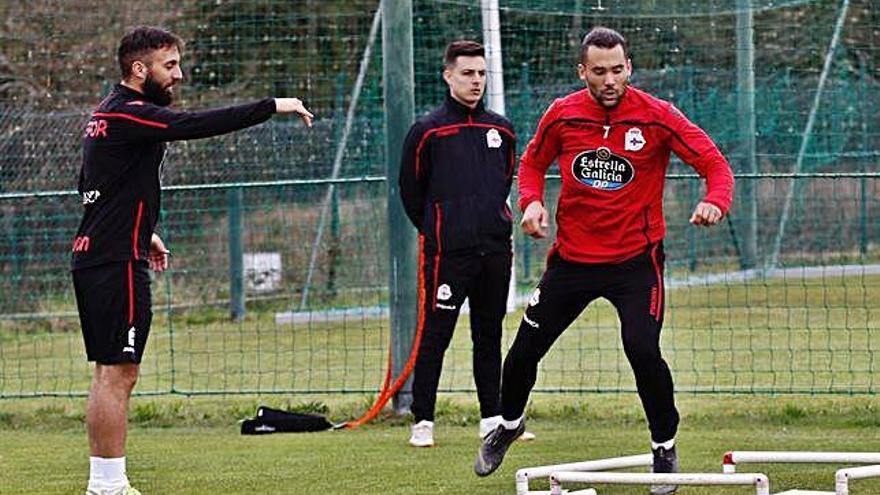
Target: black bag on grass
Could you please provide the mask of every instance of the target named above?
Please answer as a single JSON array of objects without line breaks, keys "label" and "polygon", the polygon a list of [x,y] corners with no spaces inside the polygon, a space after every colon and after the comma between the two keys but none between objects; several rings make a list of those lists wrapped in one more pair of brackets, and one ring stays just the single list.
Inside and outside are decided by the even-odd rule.
[{"label": "black bag on grass", "polygon": [[322,416],[314,414],[296,413],[260,406],[255,417],[243,421],[241,425],[241,435],[256,435],[283,432],[310,432],[321,431],[333,428],[333,425]]}]

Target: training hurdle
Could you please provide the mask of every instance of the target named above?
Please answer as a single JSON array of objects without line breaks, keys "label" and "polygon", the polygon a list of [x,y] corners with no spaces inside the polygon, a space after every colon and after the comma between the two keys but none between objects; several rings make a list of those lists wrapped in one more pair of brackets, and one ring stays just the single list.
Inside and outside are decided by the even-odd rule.
[{"label": "training hurdle", "polygon": [[769,451],[729,451],[723,457],[723,472],[730,474],[735,473],[737,464],[750,463],[825,463],[848,464],[876,464],[867,466],[839,469],[835,474],[835,492],[793,490],[781,493],[778,495],[849,495],[849,481],[868,478],[880,477],[880,453],[856,452],[815,452],[795,451],[791,452]]},{"label": "training hurdle", "polygon": [[798,490],[789,490],[784,492],[780,492],[774,495],[835,495],[835,492],[820,491],[804,490]]},{"label": "training hurdle", "polygon": [[[589,472],[622,469],[647,466],[652,466],[653,458],[651,454],[637,455],[571,463],[523,468],[516,472],[516,495],[549,495],[550,491],[529,491],[529,481],[538,478],[545,478],[556,472]],[[570,495],[595,495],[595,490],[584,490],[586,491],[571,492]]]},{"label": "training hurdle", "polygon": [[723,473],[735,473],[737,464],[750,463],[819,463],[858,464],[880,464],[880,453],[854,452],[817,452],[795,451],[788,452],[782,451],[728,451],[723,458]]},{"label": "training hurdle", "polygon": [[852,468],[847,468],[838,470],[835,475],[836,485],[836,495],[849,495],[849,480],[866,479],[864,478],[880,477],[880,465],[873,465],[869,466],[865,466]]},{"label": "training hurdle", "polygon": [[[767,476],[760,473],[723,474],[715,473],[626,473],[604,472],[556,472],[550,475],[550,495],[563,495],[562,483],[617,484],[660,485],[749,485],[754,486],[756,495],[770,495],[770,484]],[[586,492],[569,492],[569,495],[580,494]]]}]

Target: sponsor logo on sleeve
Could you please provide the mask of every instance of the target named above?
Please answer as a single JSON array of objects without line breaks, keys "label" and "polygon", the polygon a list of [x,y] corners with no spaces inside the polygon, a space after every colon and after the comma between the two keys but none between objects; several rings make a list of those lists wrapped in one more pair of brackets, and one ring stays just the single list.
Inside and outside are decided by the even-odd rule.
[{"label": "sponsor logo on sleeve", "polygon": [[100,191],[96,190],[88,191],[82,193],[82,204],[85,205],[95,203],[100,196],[101,195]]},{"label": "sponsor logo on sleeve", "polygon": [[633,166],[626,158],[615,154],[605,147],[601,147],[595,150],[584,151],[575,156],[571,164],[571,171],[574,178],[579,182],[585,185],[599,190],[612,191],[620,190],[629,184],[633,180],[635,173]]},{"label": "sponsor logo on sleeve", "polygon": [[108,121],[101,119],[96,120],[91,120],[87,125],[85,129],[84,137],[95,138],[102,138],[107,137]]},{"label": "sponsor logo on sleeve", "polygon": [[72,247],[72,252],[87,252],[90,247],[90,236],[77,236],[74,240]]}]

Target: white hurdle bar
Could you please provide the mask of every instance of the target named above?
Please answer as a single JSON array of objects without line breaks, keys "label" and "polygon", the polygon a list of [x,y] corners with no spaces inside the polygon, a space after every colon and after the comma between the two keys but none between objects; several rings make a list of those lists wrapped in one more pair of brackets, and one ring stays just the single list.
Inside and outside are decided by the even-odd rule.
[{"label": "white hurdle bar", "polygon": [[625,473],[603,472],[556,472],[550,475],[550,495],[563,495],[562,483],[570,482],[596,484],[681,485],[751,485],[755,487],[757,495],[770,495],[769,479],[766,475],[759,473],[725,474],[711,473]]},{"label": "white hurdle bar", "polygon": [[[585,471],[589,472],[630,468],[637,467],[650,466],[654,463],[652,454],[636,455],[554,465],[531,467],[521,469],[516,472],[516,495],[549,495],[549,491],[529,491],[529,481],[534,479],[547,477],[556,472]],[[586,491],[572,492],[570,495],[595,495]]]},{"label": "white hurdle bar", "polygon": [[849,495],[849,480],[854,480],[875,477],[880,477],[880,465],[874,465],[851,468],[847,468],[838,470],[835,477],[836,481],[836,495]]},{"label": "white hurdle bar", "polygon": [[780,451],[728,451],[723,458],[723,473],[735,473],[737,463],[831,463],[846,464],[850,463],[857,464],[880,464],[880,453],[854,452],[817,452],[795,451],[788,452]]},{"label": "white hurdle bar", "polygon": [[836,495],[836,492],[823,491],[805,490],[801,490],[796,489],[792,490],[788,490],[784,492],[780,492],[773,495]]}]

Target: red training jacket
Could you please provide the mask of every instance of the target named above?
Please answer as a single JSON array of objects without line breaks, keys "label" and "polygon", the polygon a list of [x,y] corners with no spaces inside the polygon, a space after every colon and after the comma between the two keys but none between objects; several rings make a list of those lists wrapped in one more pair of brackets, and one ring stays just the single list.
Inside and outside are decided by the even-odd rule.
[{"label": "red training jacket", "polygon": [[519,171],[519,206],[522,211],[533,201],[543,201],[545,173],[554,160],[558,160],[562,181],[556,217],[558,232],[553,248],[565,260],[584,263],[618,263],[641,253],[651,244],[663,239],[665,232],[662,198],[665,176],[672,151],[706,179],[708,191],[703,201],[714,204],[726,214],[732,201],[734,186],[733,174],[728,163],[705,132],[690,121],[671,104],[630,86],[617,106],[609,110],[598,104],[586,88],[555,101],[545,113],[521,160]]}]

